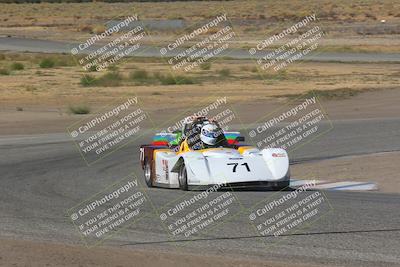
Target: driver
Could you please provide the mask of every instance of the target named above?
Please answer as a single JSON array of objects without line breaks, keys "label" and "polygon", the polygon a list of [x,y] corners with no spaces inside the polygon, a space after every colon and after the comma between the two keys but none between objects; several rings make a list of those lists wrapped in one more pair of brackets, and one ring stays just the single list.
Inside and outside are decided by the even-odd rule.
[{"label": "driver", "polygon": [[218,123],[203,116],[199,117],[189,117],[185,119],[185,123],[182,130],[182,141],[186,140],[188,145],[191,149],[196,150],[215,147],[228,146],[228,143],[222,130]]},{"label": "driver", "polygon": [[209,124],[207,124],[202,127],[200,134],[201,145],[201,149],[209,148],[222,147],[226,147],[227,145],[227,141],[224,134],[222,130],[216,122],[212,122]]}]

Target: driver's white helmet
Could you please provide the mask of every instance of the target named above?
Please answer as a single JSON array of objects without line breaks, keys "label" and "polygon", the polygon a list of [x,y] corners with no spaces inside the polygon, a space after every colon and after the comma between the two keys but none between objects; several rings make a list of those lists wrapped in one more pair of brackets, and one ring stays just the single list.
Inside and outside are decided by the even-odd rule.
[{"label": "driver's white helmet", "polygon": [[220,134],[217,126],[213,124],[206,124],[201,128],[200,139],[206,144],[211,145],[215,145],[217,142],[217,138],[219,134]]}]

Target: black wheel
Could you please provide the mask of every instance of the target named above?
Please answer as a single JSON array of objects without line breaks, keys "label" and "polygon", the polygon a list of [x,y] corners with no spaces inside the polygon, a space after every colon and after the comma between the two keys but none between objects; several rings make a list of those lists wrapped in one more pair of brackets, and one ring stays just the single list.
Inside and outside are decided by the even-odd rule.
[{"label": "black wheel", "polygon": [[186,191],[188,190],[187,175],[187,170],[184,164],[183,163],[180,169],[179,176],[178,175],[179,185],[180,189]]},{"label": "black wheel", "polygon": [[275,191],[280,191],[288,188],[290,184],[290,181],[285,181],[281,182],[278,182],[278,185],[274,186],[273,189]]},{"label": "black wheel", "polygon": [[146,161],[145,163],[144,170],[144,176],[146,184],[149,187],[153,187],[153,184],[151,178],[152,171],[152,167],[150,162]]}]

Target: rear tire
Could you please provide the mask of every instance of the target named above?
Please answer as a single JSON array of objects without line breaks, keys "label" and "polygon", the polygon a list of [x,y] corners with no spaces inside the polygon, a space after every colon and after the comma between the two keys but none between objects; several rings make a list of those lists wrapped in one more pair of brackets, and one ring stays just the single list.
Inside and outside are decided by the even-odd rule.
[{"label": "rear tire", "polygon": [[146,184],[149,187],[153,187],[152,178],[151,180],[152,174],[152,167],[150,162],[146,161],[145,163],[144,170],[144,176]]},{"label": "rear tire", "polygon": [[187,170],[184,164],[182,164],[181,168],[180,168],[178,180],[179,180],[179,188],[184,191],[188,191],[187,174]]}]

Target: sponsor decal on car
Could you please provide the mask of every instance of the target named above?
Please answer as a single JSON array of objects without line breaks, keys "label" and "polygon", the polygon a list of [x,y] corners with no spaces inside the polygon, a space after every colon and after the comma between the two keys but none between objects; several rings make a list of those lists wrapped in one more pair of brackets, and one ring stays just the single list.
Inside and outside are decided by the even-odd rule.
[{"label": "sponsor decal on car", "polygon": [[168,182],[169,179],[169,172],[168,165],[168,161],[163,159],[162,162],[163,170],[165,173],[165,177]]},{"label": "sponsor decal on car", "polygon": [[286,154],[284,153],[272,153],[272,157],[286,157]]}]

